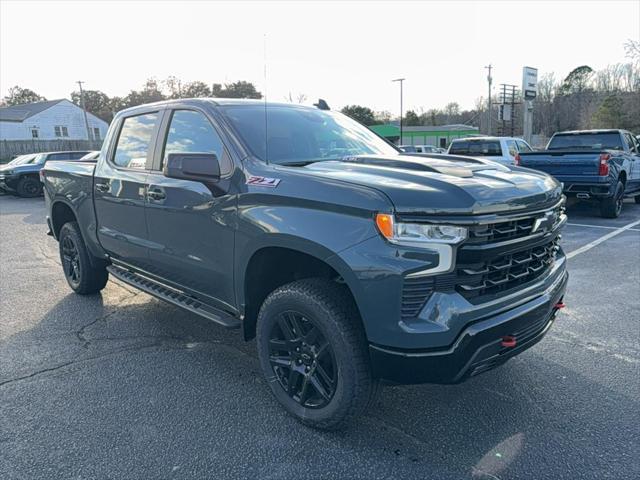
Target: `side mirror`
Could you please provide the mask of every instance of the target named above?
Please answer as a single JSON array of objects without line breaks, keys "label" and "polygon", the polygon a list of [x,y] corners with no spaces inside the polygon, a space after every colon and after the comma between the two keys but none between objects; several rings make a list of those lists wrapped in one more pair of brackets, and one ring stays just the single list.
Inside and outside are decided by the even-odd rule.
[{"label": "side mirror", "polygon": [[218,180],[220,177],[220,165],[217,155],[213,153],[171,153],[166,156],[164,164],[163,172],[166,177],[180,179],[198,181],[204,182]]}]

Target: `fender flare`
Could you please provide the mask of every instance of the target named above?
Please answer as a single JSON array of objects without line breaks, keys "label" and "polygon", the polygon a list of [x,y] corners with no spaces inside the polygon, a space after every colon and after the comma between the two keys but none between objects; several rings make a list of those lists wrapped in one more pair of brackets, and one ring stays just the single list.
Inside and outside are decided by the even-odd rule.
[{"label": "fender flare", "polygon": [[246,274],[249,265],[256,253],[266,248],[283,248],[311,256],[331,267],[342,279],[351,292],[359,311],[360,284],[357,280],[356,275],[348,265],[337,253],[318,243],[308,239],[288,234],[270,233],[268,237],[269,242],[264,242],[262,236],[256,237],[240,251],[236,253],[236,259],[242,259],[242,263],[238,263],[235,268],[235,287],[237,303],[243,314],[246,304],[245,293]]}]

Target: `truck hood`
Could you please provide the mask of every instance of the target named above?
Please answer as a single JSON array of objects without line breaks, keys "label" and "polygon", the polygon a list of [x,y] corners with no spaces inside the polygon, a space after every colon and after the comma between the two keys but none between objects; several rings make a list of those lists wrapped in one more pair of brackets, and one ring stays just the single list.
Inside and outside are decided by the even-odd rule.
[{"label": "truck hood", "polygon": [[497,212],[525,210],[547,206],[560,200],[562,193],[561,184],[546,174],[518,167],[511,167],[480,159],[459,156],[415,157],[408,155],[394,156],[365,156],[347,157],[341,160],[317,162],[303,168],[310,173],[371,187],[384,193],[391,201],[399,213],[428,214],[480,214]]},{"label": "truck hood", "polygon": [[42,166],[38,164],[16,165],[5,164],[5,165],[0,166],[0,172],[12,171],[16,173],[34,171],[39,171]]}]

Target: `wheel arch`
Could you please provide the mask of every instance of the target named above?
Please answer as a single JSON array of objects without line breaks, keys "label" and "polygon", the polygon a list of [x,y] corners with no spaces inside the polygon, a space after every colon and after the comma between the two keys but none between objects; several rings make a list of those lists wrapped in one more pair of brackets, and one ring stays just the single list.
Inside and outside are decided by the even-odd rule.
[{"label": "wheel arch", "polygon": [[249,340],[255,336],[255,325],[260,307],[267,295],[282,285],[304,278],[327,278],[344,285],[359,314],[357,321],[362,322],[358,300],[357,283],[354,273],[339,257],[325,247],[314,242],[304,239],[288,239],[280,237],[278,241],[256,248],[248,255],[241,257],[247,260],[236,272],[236,291],[242,317],[244,339]]},{"label": "wheel arch", "polygon": [[60,230],[64,224],[78,219],[75,211],[69,204],[61,200],[57,200],[51,206],[51,218],[52,230],[55,238],[59,240],[59,234]]}]

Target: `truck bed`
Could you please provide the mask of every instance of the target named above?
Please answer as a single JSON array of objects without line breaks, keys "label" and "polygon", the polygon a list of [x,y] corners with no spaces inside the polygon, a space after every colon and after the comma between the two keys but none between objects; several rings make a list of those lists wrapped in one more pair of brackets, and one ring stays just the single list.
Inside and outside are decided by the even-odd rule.
[{"label": "truck bed", "polygon": [[564,177],[589,176],[597,176],[600,162],[600,156],[611,152],[604,150],[595,150],[572,149],[568,150],[547,150],[538,152],[520,153],[520,165],[524,167],[535,169],[553,175],[562,181]]},{"label": "truck bed", "polygon": [[93,221],[93,176],[96,165],[96,162],[86,161],[56,161],[54,162],[47,162],[40,173],[40,177],[46,192],[45,196],[45,200],[64,199],[64,202],[73,204]]}]

